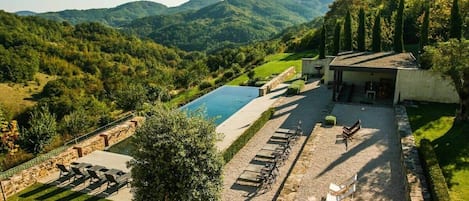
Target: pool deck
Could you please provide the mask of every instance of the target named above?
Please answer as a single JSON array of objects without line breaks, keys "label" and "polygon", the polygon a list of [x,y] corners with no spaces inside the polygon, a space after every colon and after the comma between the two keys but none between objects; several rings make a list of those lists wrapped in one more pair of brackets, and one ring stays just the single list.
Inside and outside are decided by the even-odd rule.
[{"label": "pool deck", "polygon": [[243,132],[249,128],[251,124],[255,122],[261,115],[265,111],[269,108],[286,92],[288,85],[286,84],[281,84],[271,91],[272,92],[262,97],[258,97],[250,102],[230,117],[216,128],[216,132],[224,135],[222,140],[216,143],[218,150],[222,151],[227,149]]},{"label": "pool deck", "polygon": [[[69,189],[73,191],[77,191],[91,195],[101,197],[109,200],[124,201],[128,201],[132,200],[132,194],[130,191],[130,187],[126,186],[121,187],[118,191],[115,189],[106,189],[106,181],[102,181],[93,183],[90,183],[89,179],[86,180],[78,179],[74,182],[73,179],[66,181],[59,179],[59,171],[45,178],[38,180],[39,184],[40,183],[56,185],[58,187]],[[102,151],[95,151],[90,154],[80,158],[74,161],[80,163],[89,163],[93,165],[98,165],[103,166],[109,169],[116,169],[121,170],[124,172],[130,172],[130,170],[127,166],[126,163],[132,159],[132,157],[124,155]]]}]

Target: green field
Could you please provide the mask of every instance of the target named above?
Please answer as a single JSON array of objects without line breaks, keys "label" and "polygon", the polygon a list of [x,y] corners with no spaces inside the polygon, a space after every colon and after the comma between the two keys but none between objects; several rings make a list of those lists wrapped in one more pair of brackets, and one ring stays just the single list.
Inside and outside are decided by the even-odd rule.
[{"label": "green field", "polygon": [[55,76],[51,76],[41,73],[37,73],[35,77],[35,81],[29,81],[25,83],[20,84],[10,83],[0,83],[0,91],[4,94],[8,95],[0,95],[0,104],[4,107],[6,111],[8,111],[10,116],[14,117],[24,111],[28,108],[34,106],[36,103],[33,98],[33,95],[40,93],[48,81],[58,78]]},{"label": "green field", "polygon": [[469,200],[469,139],[469,123],[454,123],[454,115],[458,105],[452,104],[442,104],[429,103],[425,104],[419,104],[418,107],[407,107],[409,119],[418,145],[421,139],[426,138],[431,141],[438,159],[440,167],[441,167],[450,191],[451,200],[460,201]]},{"label": "green field", "polygon": [[[274,74],[279,74],[287,69],[292,66],[294,66],[297,72],[301,72],[301,58],[308,57],[316,57],[317,53],[305,52],[303,53],[294,53],[296,54],[288,53],[281,53],[268,56],[265,59],[266,63],[254,69],[255,73],[255,77],[261,78],[262,79],[270,76]],[[248,77],[246,73],[226,84],[228,85],[240,85],[248,81]]]},{"label": "green field", "polygon": [[46,200],[50,200],[50,201],[54,200],[81,201],[106,201],[107,199],[102,198],[85,194],[84,193],[76,192],[63,188],[59,188],[55,186],[46,184],[37,183],[24,190],[8,198],[8,201],[23,201]]}]

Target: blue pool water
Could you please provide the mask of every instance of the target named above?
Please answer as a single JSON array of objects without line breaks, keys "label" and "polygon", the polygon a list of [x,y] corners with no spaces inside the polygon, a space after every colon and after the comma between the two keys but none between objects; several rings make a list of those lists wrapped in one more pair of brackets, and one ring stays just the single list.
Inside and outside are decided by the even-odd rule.
[{"label": "blue pool water", "polygon": [[240,109],[258,96],[258,87],[250,87],[228,86],[223,86],[189,103],[179,109],[184,110],[194,111],[200,108],[203,109],[206,116],[209,119],[215,118],[216,125],[219,125]]},{"label": "blue pool water", "polygon": [[[258,88],[256,87],[223,86],[189,103],[185,105],[179,109],[184,110],[194,111],[200,108],[204,110],[205,116],[209,119],[215,119],[216,126],[222,123],[240,109],[258,96]],[[119,143],[112,146],[107,151],[116,153],[120,154],[129,155],[135,147],[131,142],[131,138],[128,138]]]}]

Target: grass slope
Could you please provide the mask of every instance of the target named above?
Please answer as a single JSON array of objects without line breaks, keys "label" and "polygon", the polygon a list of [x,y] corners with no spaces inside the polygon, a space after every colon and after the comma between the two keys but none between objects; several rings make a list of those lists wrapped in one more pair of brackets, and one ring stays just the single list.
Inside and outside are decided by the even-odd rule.
[{"label": "grass slope", "polygon": [[[294,66],[297,72],[301,72],[301,58],[308,57],[316,57],[317,53],[307,52],[301,53],[294,53],[296,54],[288,53],[281,53],[268,56],[265,59],[266,63],[254,69],[255,73],[255,77],[263,78],[268,77],[274,74],[279,74],[287,69],[292,66]],[[226,85],[240,85],[248,80],[247,72],[244,74],[228,83]]]},{"label": "grass slope", "polygon": [[58,187],[46,184],[37,183],[24,190],[8,198],[9,201],[25,201],[42,200],[49,201],[56,200],[79,201],[106,201],[107,199],[97,197],[88,195],[83,193],[71,191],[64,188],[58,188]]},{"label": "grass slope", "polygon": [[465,200],[469,200],[469,171],[469,142],[467,139],[469,131],[469,124],[458,124],[454,123],[454,116],[457,105],[451,104],[432,104],[419,104],[417,108],[411,107],[407,108],[410,122],[416,138],[417,144],[424,138],[429,139],[432,143],[450,191],[451,200],[461,201]]},{"label": "grass slope", "polygon": [[47,82],[57,78],[54,76],[46,75],[41,73],[37,73],[35,77],[37,81],[30,81],[26,83],[21,84],[5,83],[0,83],[0,92],[5,95],[0,95],[0,103],[5,109],[11,113],[9,115],[13,117],[19,114],[26,109],[32,106],[36,103],[33,99],[33,95],[41,92],[43,88]]}]

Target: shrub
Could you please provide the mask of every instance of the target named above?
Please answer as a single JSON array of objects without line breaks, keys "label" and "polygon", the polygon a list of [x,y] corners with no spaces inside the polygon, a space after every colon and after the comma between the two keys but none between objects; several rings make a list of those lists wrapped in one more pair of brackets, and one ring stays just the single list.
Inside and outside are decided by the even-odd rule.
[{"label": "shrub", "polygon": [[294,81],[288,88],[287,93],[289,95],[295,95],[300,93],[303,88],[305,84],[305,81],[303,80],[296,80],[298,81]]},{"label": "shrub", "polygon": [[212,87],[213,87],[213,84],[211,82],[207,81],[203,81],[199,86],[199,89],[202,90]]},{"label": "shrub", "polygon": [[228,79],[234,76],[234,72],[230,70],[231,71],[226,71],[223,75],[224,78],[227,79]]},{"label": "shrub", "polygon": [[443,174],[438,162],[438,160],[431,143],[428,139],[422,139],[420,142],[419,152],[420,156],[423,160],[423,165],[426,178],[429,182],[430,190],[433,200],[438,201],[449,201],[450,199],[447,185]]},{"label": "shrub", "polygon": [[230,161],[239,150],[243,148],[248,141],[257,133],[272,116],[274,114],[275,110],[274,108],[271,108],[266,111],[262,113],[260,117],[235,141],[223,152],[223,157],[226,163]]},{"label": "shrub", "polygon": [[334,125],[332,126],[336,125],[336,117],[331,115],[329,115],[325,117],[325,124],[328,125]]},{"label": "shrub", "polygon": [[14,154],[7,154],[1,163],[0,171],[4,171],[14,167],[20,164],[33,158],[34,158],[34,155],[25,151],[21,149],[20,149]]}]

